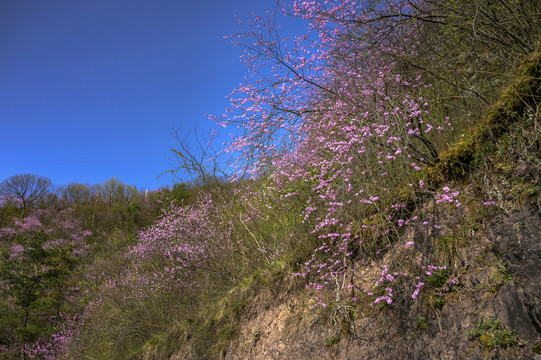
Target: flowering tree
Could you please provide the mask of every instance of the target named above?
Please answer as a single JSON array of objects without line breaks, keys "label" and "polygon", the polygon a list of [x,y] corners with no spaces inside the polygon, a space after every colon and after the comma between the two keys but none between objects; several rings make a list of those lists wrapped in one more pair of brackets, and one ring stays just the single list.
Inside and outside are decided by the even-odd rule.
[{"label": "flowering tree", "polygon": [[[497,74],[488,76],[492,81],[483,82],[475,80],[501,60],[487,63],[483,54],[493,52],[498,42],[507,44],[506,50],[517,55],[529,53],[534,46],[525,31],[499,25],[500,14],[496,8],[518,20],[516,25],[531,18],[529,11],[539,12],[525,3],[517,4],[505,3],[502,9],[488,1],[465,2],[469,14],[460,14],[462,2],[415,0],[329,0],[325,1],[296,1],[283,5],[283,13],[303,19],[308,25],[306,34],[282,38],[277,21],[277,13],[268,12],[265,16],[255,16],[246,28],[229,39],[246,49],[244,59],[252,75],[231,94],[231,106],[222,118],[215,118],[219,126],[237,129],[224,154],[236,154],[232,179],[241,179],[247,175],[253,178],[270,173],[271,184],[279,193],[297,197],[306,204],[300,216],[313,226],[311,234],[319,240],[312,257],[302,264],[298,276],[315,276],[310,285],[317,289],[344,282],[336,280],[348,273],[352,262],[359,262],[364,254],[379,255],[395,241],[408,225],[417,224],[438,230],[433,214],[426,219],[410,218],[413,204],[397,200],[400,189],[411,189],[411,199],[432,199],[435,206],[459,206],[458,193],[447,188],[443,193],[434,193],[431,184],[424,184],[423,168],[437,163],[448,142],[458,135],[451,119],[451,114],[470,116],[475,106],[488,103],[493,94],[491,83],[502,77]],[[483,12],[483,34],[468,20],[475,17],[478,11]],[[393,294],[390,287],[385,299],[388,304]],[[512,44],[511,37],[520,38],[518,47]],[[292,188],[304,189],[304,194],[287,190]]]},{"label": "flowering tree", "polygon": [[[494,97],[493,83],[503,76],[496,68],[509,59],[515,59],[532,51],[536,30],[531,26],[524,27],[520,24],[539,24],[539,10],[529,2],[493,4],[485,0],[468,2],[385,0],[333,0],[329,1],[297,1],[282,4],[284,13],[301,18],[308,23],[307,32],[298,36],[283,37],[277,22],[278,14],[269,12],[264,16],[257,16],[239,33],[228,38],[245,49],[244,60],[251,74],[231,95],[231,105],[223,118],[214,118],[220,126],[237,129],[224,154],[238,152],[233,173],[234,180],[245,175],[256,176],[267,167],[271,159],[297,147],[301,138],[314,131],[310,124],[328,123],[362,118],[369,126],[375,117],[389,122],[385,131],[393,144],[397,144],[420,163],[430,163],[437,158],[439,143],[447,137],[435,142],[432,130],[444,126],[451,114],[470,114]],[[487,74],[491,71],[491,82],[479,81],[479,73]],[[499,54],[487,62],[487,55],[490,51]],[[437,102],[427,103],[425,97],[438,98]]]},{"label": "flowering tree", "polygon": [[126,277],[136,276],[131,285],[136,289],[149,288],[142,285],[151,282],[153,290],[168,291],[173,287],[187,288],[202,285],[197,282],[197,277],[206,272],[211,271],[217,256],[231,247],[230,240],[231,228],[214,204],[210,194],[204,194],[195,204],[188,206],[173,203],[167,212],[152,226],[140,233],[136,244],[129,250],[127,256],[132,259],[134,267],[133,272]]}]

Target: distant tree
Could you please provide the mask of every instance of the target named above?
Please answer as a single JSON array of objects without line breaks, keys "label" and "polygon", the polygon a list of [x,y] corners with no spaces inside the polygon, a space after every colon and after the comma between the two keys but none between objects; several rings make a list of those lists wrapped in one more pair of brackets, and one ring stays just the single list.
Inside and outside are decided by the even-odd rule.
[{"label": "distant tree", "polygon": [[80,203],[87,202],[91,200],[91,191],[89,186],[84,184],[76,183],[70,183],[62,188],[60,191],[60,195],[63,200],[71,204],[74,203]]},{"label": "distant tree", "polygon": [[167,188],[163,190],[164,196],[168,201],[175,200],[179,202],[181,202],[186,199],[190,197],[191,194],[190,191],[185,183],[176,183],[171,190]]},{"label": "distant tree", "polygon": [[112,177],[104,183],[95,185],[90,189],[94,196],[106,202],[110,207],[117,204],[124,205],[129,203],[137,197],[137,190],[134,186],[126,185],[116,177]]},{"label": "distant tree", "polygon": [[109,206],[113,206],[113,204],[119,204],[124,205],[128,203],[136,197],[137,192],[136,188],[125,184],[117,178],[114,177],[99,185],[99,194],[101,198],[107,202]]},{"label": "distant tree", "polygon": [[0,183],[0,197],[4,203],[13,206],[16,210],[17,208],[21,218],[24,218],[30,209],[35,207],[42,201],[43,201],[50,192],[52,185],[51,180],[48,178],[31,174],[17,174],[19,175],[14,175]]}]

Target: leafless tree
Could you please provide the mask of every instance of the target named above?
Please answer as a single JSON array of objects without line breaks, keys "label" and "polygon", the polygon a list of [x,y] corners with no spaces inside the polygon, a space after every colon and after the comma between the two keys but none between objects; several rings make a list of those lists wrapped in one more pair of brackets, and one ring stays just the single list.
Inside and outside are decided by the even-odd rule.
[{"label": "leafless tree", "polygon": [[89,185],[84,184],[76,183],[70,183],[60,189],[60,195],[63,201],[69,204],[77,203],[90,202],[92,193]]},{"label": "leafless tree", "polygon": [[5,204],[12,206],[17,209],[21,217],[24,218],[28,213],[29,209],[36,207],[50,193],[52,186],[51,180],[48,178],[31,174],[20,174],[12,176],[0,183],[0,197]]},{"label": "leafless tree", "polygon": [[124,205],[130,202],[136,196],[137,192],[136,188],[125,184],[116,177],[113,177],[100,185],[100,194],[101,198],[107,202],[110,207],[114,204],[120,204]]}]

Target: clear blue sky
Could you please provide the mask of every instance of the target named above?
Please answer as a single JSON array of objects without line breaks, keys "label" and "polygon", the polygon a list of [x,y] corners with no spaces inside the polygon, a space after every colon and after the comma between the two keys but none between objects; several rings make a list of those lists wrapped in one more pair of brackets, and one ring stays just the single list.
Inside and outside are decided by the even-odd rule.
[{"label": "clear blue sky", "polygon": [[166,158],[169,148],[175,144],[169,133],[169,128],[212,128],[214,124],[205,117],[205,113],[221,115],[227,106],[226,96],[245,78],[247,68],[239,60],[242,50],[221,37],[239,31],[234,15],[246,20],[248,11],[262,14],[265,9],[274,9],[276,0],[0,0],[0,182],[14,174],[30,173],[49,177],[55,185],[64,185],[71,182],[100,183],[114,176],[128,184],[150,189],[172,183],[170,177],[155,178],[162,172],[175,166]]}]

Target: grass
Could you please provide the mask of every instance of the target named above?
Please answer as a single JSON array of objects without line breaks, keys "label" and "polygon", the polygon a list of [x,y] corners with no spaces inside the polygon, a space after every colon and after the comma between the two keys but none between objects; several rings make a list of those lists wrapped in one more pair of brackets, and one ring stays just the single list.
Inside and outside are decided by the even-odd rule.
[{"label": "grass", "polygon": [[416,323],[415,328],[418,329],[423,330],[427,329],[427,325],[426,320],[424,316],[420,316],[416,317]]},{"label": "grass", "polygon": [[[155,337],[146,343],[144,347],[146,354],[153,354],[153,358],[167,358],[172,355],[170,350],[189,346],[198,357],[205,359],[219,358],[225,351],[230,343],[238,334],[238,329],[242,315],[246,308],[252,304],[256,294],[275,285],[277,281],[291,271],[285,262],[277,262],[266,267],[255,271],[217,300],[208,299],[200,305],[200,310],[185,321],[178,323],[165,333]],[[258,329],[251,331],[251,339],[254,344],[260,339],[262,332]]]},{"label": "grass", "polygon": [[332,347],[337,346],[340,340],[340,339],[338,335],[334,335],[324,339],[324,342],[325,346],[330,347]]},{"label": "grass", "polygon": [[443,285],[447,283],[449,276],[449,270],[445,269],[441,270],[437,269],[432,271],[432,275],[429,276],[427,275],[424,276],[424,280],[425,284],[426,284],[432,288],[439,288],[443,286]]}]

